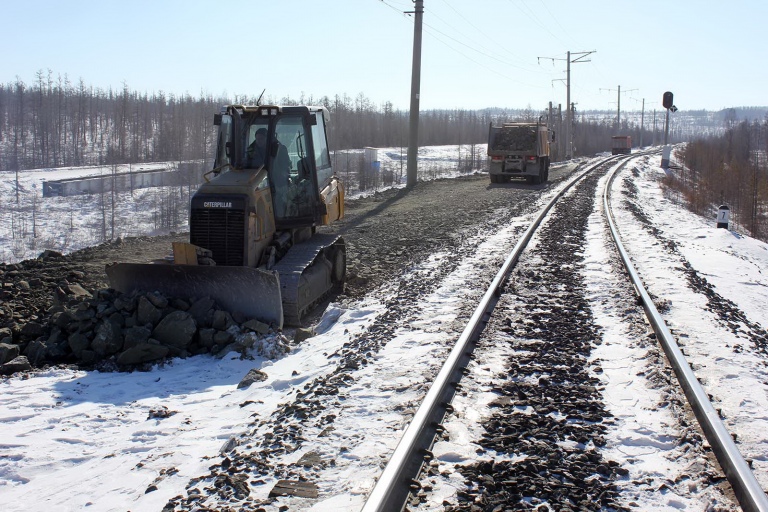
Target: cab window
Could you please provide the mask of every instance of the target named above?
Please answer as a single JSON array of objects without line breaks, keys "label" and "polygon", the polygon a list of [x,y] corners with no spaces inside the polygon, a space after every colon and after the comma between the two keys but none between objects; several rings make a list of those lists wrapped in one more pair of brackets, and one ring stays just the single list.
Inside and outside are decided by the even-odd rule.
[{"label": "cab window", "polygon": [[215,166],[217,168],[231,163],[233,155],[228,154],[228,151],[231,151],[232,143],[232,118],[226,114],[221,117],[221,124],[219,128],[219,137],[217,142],[217,146]]},{"label": "cab window", "polygon": [[311,216],[314,211],[316,200],[315,184],[311,172],[311,161],[308,161],[309,155],[309,150],[304,121],[302,115],[286,115],[279,118],[275,126],[276,152],[269,170],[272,187],[274,192],[273,199],[277,220]]},{"label": "cab window", "polygon": [[314,158],[317,166],[318,184],[320,188],[324,187],[330,180],[333,174],[329,154],[325,130],[324,120],[321,113],[315,113],[317,122],[312,127],[312,135],[314,147]]}]

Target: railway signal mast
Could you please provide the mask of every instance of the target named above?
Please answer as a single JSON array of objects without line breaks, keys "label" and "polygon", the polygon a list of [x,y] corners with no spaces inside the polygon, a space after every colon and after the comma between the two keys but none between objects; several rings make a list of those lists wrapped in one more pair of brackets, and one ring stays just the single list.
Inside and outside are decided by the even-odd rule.
[{"label": "railway signal mast", "polygon": [[679,109],[673,104],[673,92],[668,91],[663,94],[663,100],[662,104],[666,111],[664,138],[664,147],[662,153],[661,167],[664,169],[668,169],[670,160],[671,148],[668,144],[669,116],[670,111],[675,112]]}]

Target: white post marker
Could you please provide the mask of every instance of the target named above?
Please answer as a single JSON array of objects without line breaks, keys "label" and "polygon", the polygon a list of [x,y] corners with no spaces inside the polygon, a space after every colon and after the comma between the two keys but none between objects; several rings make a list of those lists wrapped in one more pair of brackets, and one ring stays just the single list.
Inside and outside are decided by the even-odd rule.
[{"label": "white post marker", "polygon": [[721,205],[719,208],[717,218],[717,228],[724,228],[728,230],[730,209],[727,205]]}]

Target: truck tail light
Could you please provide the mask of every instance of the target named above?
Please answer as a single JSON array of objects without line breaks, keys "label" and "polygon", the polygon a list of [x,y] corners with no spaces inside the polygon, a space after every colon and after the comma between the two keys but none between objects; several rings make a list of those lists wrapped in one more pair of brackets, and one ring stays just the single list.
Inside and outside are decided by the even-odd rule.
[{"label": "truck tail light", "polygon": [[528,156],[527,159],[527,161],[531,162],[535,162],[537,158],[536,156]]},{"label": "truck tail light", "polygon": [[492,156],[492,161],[501,161],[503,160],[503,156]]}]

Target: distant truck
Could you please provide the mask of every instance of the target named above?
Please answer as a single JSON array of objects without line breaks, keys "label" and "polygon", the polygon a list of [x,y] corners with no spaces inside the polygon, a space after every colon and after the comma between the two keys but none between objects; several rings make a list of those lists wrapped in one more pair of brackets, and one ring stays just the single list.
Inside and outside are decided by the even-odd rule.
[{"label": "distant truck", "polygon": [[491,183],[500,183],[507,182],[514,177],[524,177],[528,183],[539,184],[547,182],[550,163],[550,142],[554,140],[554,133],[548,129],[545,124],[534,122],[517,122],[513,123],[504,123],[500,126],[489,125],[488,154],[490,160],[489,171]]},{"label": "distant truck", "polygon": [[612,136],[612,155],[623,154],[630,154],[632,145],[630,136]]}]

